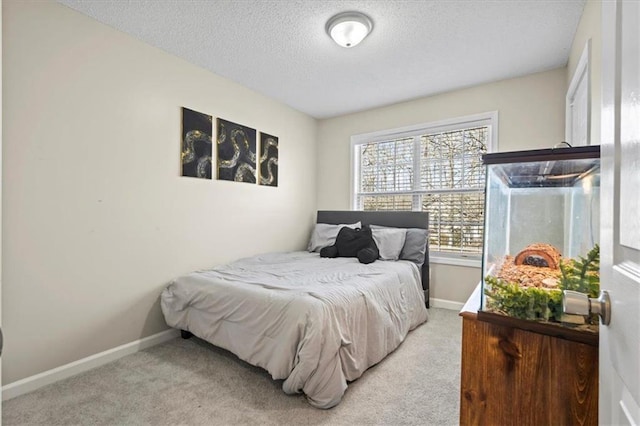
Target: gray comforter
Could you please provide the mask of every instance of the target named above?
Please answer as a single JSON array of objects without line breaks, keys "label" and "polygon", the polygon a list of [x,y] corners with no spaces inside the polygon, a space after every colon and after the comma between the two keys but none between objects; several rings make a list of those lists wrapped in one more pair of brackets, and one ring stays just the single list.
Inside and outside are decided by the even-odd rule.
[{"label": "gray comforter", "polygon": [[359,378],[366,369],[380,361],[403,341],[409,331],[427,320],[427,316],[418,267],[409,261],[377,261],[366,266],[351,258],[323,259],[316,253],[295,252],[267,254],[239,260],[230,264],[182,276],[171,282],[161,295],[161,307],[169,326],[185,330],[219,347],[229,350],[248,363],[266,369],[274,379],[284,379],[283,390],[287,393],[304,393],[311,404],[320,408],[329,408],[339,403],[347,387],[347,382]]}]

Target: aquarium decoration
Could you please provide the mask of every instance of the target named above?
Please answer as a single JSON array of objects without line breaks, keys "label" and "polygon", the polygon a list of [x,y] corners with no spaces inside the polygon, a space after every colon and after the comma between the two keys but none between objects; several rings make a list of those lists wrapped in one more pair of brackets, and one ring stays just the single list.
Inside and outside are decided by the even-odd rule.
[{"label": "aquarium decoration", "polygon": [[564,259],[556,248],[548,244],[537,243],[528,246],[515,257],[507,255],[495,276],[489,275],[485,277],[484,293],[486,297],[485,310],[521,319],[555,323],[591,331],[598,331],[597,316],[591,315],[586,317],[563,314],[562,309],[562,290],[572,290],[581,292],[597,299],[599,292],[599,248],[597,244],[588,252],[586,257],[579,256],[575,259]]}]

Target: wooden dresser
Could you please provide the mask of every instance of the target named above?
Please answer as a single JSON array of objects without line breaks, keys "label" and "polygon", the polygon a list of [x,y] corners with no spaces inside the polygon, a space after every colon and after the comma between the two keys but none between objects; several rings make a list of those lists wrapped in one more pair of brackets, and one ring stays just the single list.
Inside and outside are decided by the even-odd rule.
[{"label": "wooden dresser", "polygon": [[459,314],[463,317],[460,410],[460,425],[536,425],[598,425],[598,339],[586,339],[587,343],[569,340],[564,336],[555,336],[545,332],[528,330],[508,324],[483,321],[479,320],[477,311],[480,306],[480,285]]}]

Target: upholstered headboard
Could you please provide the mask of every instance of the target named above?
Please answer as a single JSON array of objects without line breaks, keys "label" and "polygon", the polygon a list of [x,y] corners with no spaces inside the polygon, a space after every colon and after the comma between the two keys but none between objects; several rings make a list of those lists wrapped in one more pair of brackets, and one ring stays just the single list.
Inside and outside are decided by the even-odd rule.
[{"label": "upholstered headboard", "polygon": [[[322,210],[317,212],[317,223],[338,224],[354,223],[359,221],[364,225],[377,225],[404,228],[416,228],[428,230],[428,213],[424,212],[394,211],[330,211]],[[426,306],[429,307],[429,256],[428,237],[425,253],[425,258],[421,268],[421,273],[422,285],[425,297]]]}]

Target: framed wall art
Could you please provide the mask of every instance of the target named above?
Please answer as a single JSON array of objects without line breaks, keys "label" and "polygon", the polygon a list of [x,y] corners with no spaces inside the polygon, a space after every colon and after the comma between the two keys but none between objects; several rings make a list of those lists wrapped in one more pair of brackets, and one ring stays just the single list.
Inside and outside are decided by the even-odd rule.
[{"label": "framed wall art", "polygon": [[261,153],[259,161],[259,184],[262,185],[273,186],[278,187],[278,137],[261,132],[260,133],[260,153]]},{"label": "framed wall art", "polygon": [[212,179],[212,116],[197,112],[183,107],[182,110],[182,147],[181,152],[182,176],[193,177],[207,179]]},{"label": "framed wall art", "polygon": [[218,118],[217,123],[217,172],[219,180],[224,180],[240,182],[256,183],[257,179],[256,166],[256,130],[242,125]]}]

